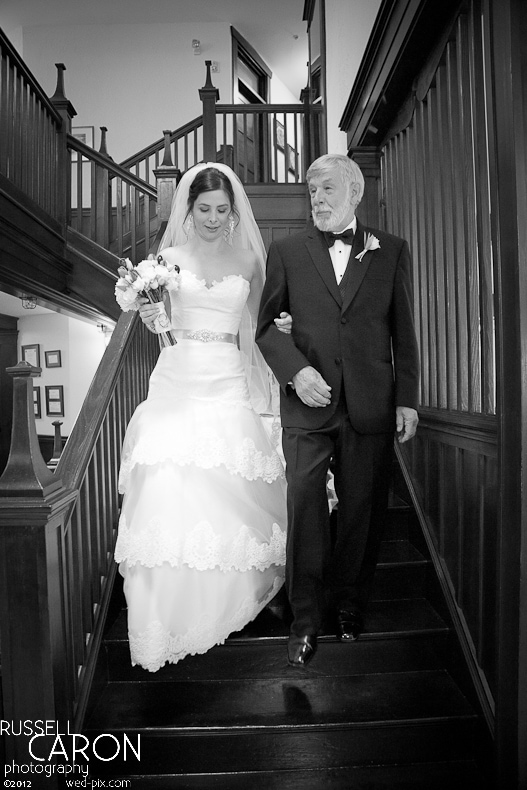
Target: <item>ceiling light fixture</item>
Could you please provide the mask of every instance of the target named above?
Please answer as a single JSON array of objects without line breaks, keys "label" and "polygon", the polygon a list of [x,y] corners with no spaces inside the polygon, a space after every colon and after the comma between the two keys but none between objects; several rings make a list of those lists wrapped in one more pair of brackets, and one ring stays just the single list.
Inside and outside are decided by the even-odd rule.
[{"label": "ceiling light fixture", "polygon": [[37,304],[37,300],[35,296],[24,295],[20,297],[24,309],[34,309]]}]

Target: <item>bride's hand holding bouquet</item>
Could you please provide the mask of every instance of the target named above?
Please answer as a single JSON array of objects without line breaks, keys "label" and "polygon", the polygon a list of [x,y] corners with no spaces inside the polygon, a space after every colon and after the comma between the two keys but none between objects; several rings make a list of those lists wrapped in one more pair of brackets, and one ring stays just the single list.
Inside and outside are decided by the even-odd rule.
[{"label": "bride's hand holding bouquet", "polygon": [[123,311],[139,311],[141,319],[149,330],[160,335],[165,345],[173,345],[177,342],[170,332],[171,322],[166,312],[163,299],[166,293],[178,289],[180,280],[179,269],[177,265],[169,263],[159,255],[156,260],[152,254],[145,260],[141,261],[135,266],[127,259],[121,259],[121,264],[118,268],[119,277],[115,287],[116,300]]}]

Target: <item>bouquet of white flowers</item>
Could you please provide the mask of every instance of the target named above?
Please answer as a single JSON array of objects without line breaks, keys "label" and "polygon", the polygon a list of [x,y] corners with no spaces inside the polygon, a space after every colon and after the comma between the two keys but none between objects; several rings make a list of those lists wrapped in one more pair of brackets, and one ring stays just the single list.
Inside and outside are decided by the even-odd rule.
[{"label": "bouquet of white flowers", "polygon": [[140,305],[139,298],[144,296],[153,304],[157,304],[159,313],[154,322],[155,331],[160,334],[165,345],[173,345],[177,342],[169,331],[170,321],[163,306],[163,297],[166,292],[178,290],[180,277],[178,265],[167,263],[160,255],[155,260],[153,255],[149,255],[148,259],[140,261],[135,267],[129,259],[121,259],[118,269],[119,278],[116,283],[115,290],[116,301],[124,312],[139,310]]}]

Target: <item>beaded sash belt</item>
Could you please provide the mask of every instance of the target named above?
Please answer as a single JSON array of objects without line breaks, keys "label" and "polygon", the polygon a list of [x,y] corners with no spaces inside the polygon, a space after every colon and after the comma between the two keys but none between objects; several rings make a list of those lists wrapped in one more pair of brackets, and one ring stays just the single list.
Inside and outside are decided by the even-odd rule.
[{"label": "beaded sash belt", "polygon": [[196,340],[206,343],[211,342],[225,342],[237,344],[237,335],[229,333],[219,332],[207,329],[188,330],[184,329],[173,329],[172,334],[178,338]]}]

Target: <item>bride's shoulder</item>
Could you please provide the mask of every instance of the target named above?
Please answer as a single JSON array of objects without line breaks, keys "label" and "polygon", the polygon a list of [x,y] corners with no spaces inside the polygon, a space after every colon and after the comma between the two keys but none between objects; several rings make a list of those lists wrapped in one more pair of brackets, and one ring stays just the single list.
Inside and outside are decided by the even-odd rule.
[{"label": "bride's shoulder", "polygon": [[170,263],[177,263],[186,257],[186,254],[182,246],[177,246],[173,247],[169,247],[165,248],[159,252],[163,259]]},{"label": "bride's shoulder", "polygon": [[251,279],[258,266],[256,254],[252,250],[242,249],[237,249],[233,251],[235,260],[240,268],[242,274],[249,280]]}]

